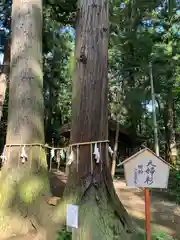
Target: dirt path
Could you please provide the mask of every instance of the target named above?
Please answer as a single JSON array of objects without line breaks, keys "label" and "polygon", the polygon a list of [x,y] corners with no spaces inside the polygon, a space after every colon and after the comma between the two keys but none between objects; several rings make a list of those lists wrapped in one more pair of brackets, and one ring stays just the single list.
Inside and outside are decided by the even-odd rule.
[{"label": "dirt path", "polygon": [[[153,232],[163,232],[175,238],[180,240],[180,206],[171,201],[162,193],[157,193],[159,194],[153,192],[151,195],[151,209],[152,217],[151,215],[152,228]],[[117,193],[120,199],[128,211],[133,220],[142,228],[144,229],[145,222],[144,207],[144,200],[143,191],[139,189],[130,188],[126,186],[125,182],[122,180],[114,180],[114,184]],[[53,195],[60,197],[62,196],[66,181],[66,175],[62,172],[61,172],[50,175],[51,188]]]},{"label": "dirt path", "polygon": [[[151,192],[151,209],[152,217],[151,215],[152,230],[155,232],[162,232],[166,233],[171,236],[177,238],[175,239],[180,239],[180,206],[179,206],[166,198],[162,192],[162,196],[159,192],[158,194],[153,192],[152,194]],[[116,191],[120,199],[128,211],[133,220],[142,228],[144,228],[145,221],[144,208],[144,200],[143,191],[141,190],[136,189],[127,187],[124,181],[116,180],[118,181],[114,181],[114,186],[115,184]]]}]

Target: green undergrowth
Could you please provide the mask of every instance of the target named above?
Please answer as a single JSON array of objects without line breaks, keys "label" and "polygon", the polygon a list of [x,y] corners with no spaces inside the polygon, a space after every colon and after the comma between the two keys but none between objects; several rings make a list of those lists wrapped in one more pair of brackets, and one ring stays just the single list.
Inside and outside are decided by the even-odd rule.
[{"label": "green undergrowth", "polygon": [[[152,240],[178,240],[176,239],[171,236],[167,235],[166,233],[160,232],[155,232],[157,233],[152,233]],[[137,233],[135,238],[131,239],[134,240],[146,240],[146,234],[144,230],[142,229],[140,229]]]},{"label": "green undergrowth", "polygon": [[55,240],[71,240],[72,238],[72,234],[65,229],[67,228],[63,228],[59,233],[58,231],[57,239]]},{"label": "green undergrowth", "polygon": [[[178,240],[162,232],[157,232],[159,233],[153,233],[152,236],[152,240]],[[56,240],[72,240],[72,234],[69,232],[67,232],[66,228],[63,228],[59,233],[58,231],[58,235]],[[146,240],[146,235],[144,231],[145,230],[139,229],[135,237],[133,235],[133,239],[131,240]]]},{"label": "green undergrowth", "polygon": [[168,191],[173,199],[175,200],[177,204],[180,204],[180,170],[179,168],[175,170],[171,170],[170,174],[168,187]]}]

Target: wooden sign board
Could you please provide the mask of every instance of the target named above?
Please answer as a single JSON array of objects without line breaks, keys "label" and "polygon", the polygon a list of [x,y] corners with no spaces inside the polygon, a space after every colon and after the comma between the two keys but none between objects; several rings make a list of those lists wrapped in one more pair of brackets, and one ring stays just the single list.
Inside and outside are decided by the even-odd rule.
[{"label": "wooden sign board", "polygon": [[131,187],[153,188],[167,188],[170,168],[171,166],[149,149],[145,148],[124,161],[122,164],[124,165],[126,184]]}]

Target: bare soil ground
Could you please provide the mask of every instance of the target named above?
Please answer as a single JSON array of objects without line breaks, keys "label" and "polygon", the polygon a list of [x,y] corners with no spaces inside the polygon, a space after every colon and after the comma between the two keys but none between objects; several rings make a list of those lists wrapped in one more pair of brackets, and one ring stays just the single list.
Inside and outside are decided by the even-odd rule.
[{"label": "bare soil ground", "polygon": [[[180,239],[180,207],[176,203],[171,200],[169,200],[169,196],[161,192],[151,192],[151,226],[153,232],[163,232],[177,239]],[[123,180],[114,181],[114,185],[119,198],[122,202],[128,211],[133,220],[142,228],[146,227],[145,226],[144,202],[144,192],[140,189],[128,188]]]},{"label": "bare soil ground", "polygon": [[[171,200],[165,194],[161,192],[151,192],[151,212],[152,214],[151,219],[152,227],[152,231],[157,232],[164,232],[171,236],[177,238],[175,239],[180,239],[180,206],[179,206]],[[144,195],[142,189],[136,189],[127,187],[123,179],[121,180],[115,180],[114,183],[115,188],[120,200],[121,200],[124,205],[132,218],[141,228],[144,228],[145,223],[144,204]],[[53,195],[58,197],[62,197],[64,189],[66,182],[66,176],[63,172],[59,171],[57,172],[52,172],[50,175],[51,190]]]}]

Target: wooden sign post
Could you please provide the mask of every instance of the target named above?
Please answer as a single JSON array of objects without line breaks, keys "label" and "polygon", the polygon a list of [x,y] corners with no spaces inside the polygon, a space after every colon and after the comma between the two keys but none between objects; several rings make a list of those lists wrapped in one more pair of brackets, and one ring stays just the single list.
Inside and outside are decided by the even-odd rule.
[{"label": "wooden sign post", "polygon": [[151,240],[151,233],[150,220],[151,222],[150,217],[150,193],[148,188],[146,188],[144,189],[145,205],[145,211],[146,227],[146,238],[147,240]]},{"label": "wooden sign post", "polygon": [[131,187],[137,187],[144,188],[145,208],[146,230],[146,238],[147,240],[151,240],[150,217],[150,194],[149,189],[156,188],[167,188],[168,185],[169,173],[171,166],[164,160],[156,155],[154,152],[147,148],[143,149],[127,159],[123,162],[122,161],[121,165],[124,165],[126,184]]}]

